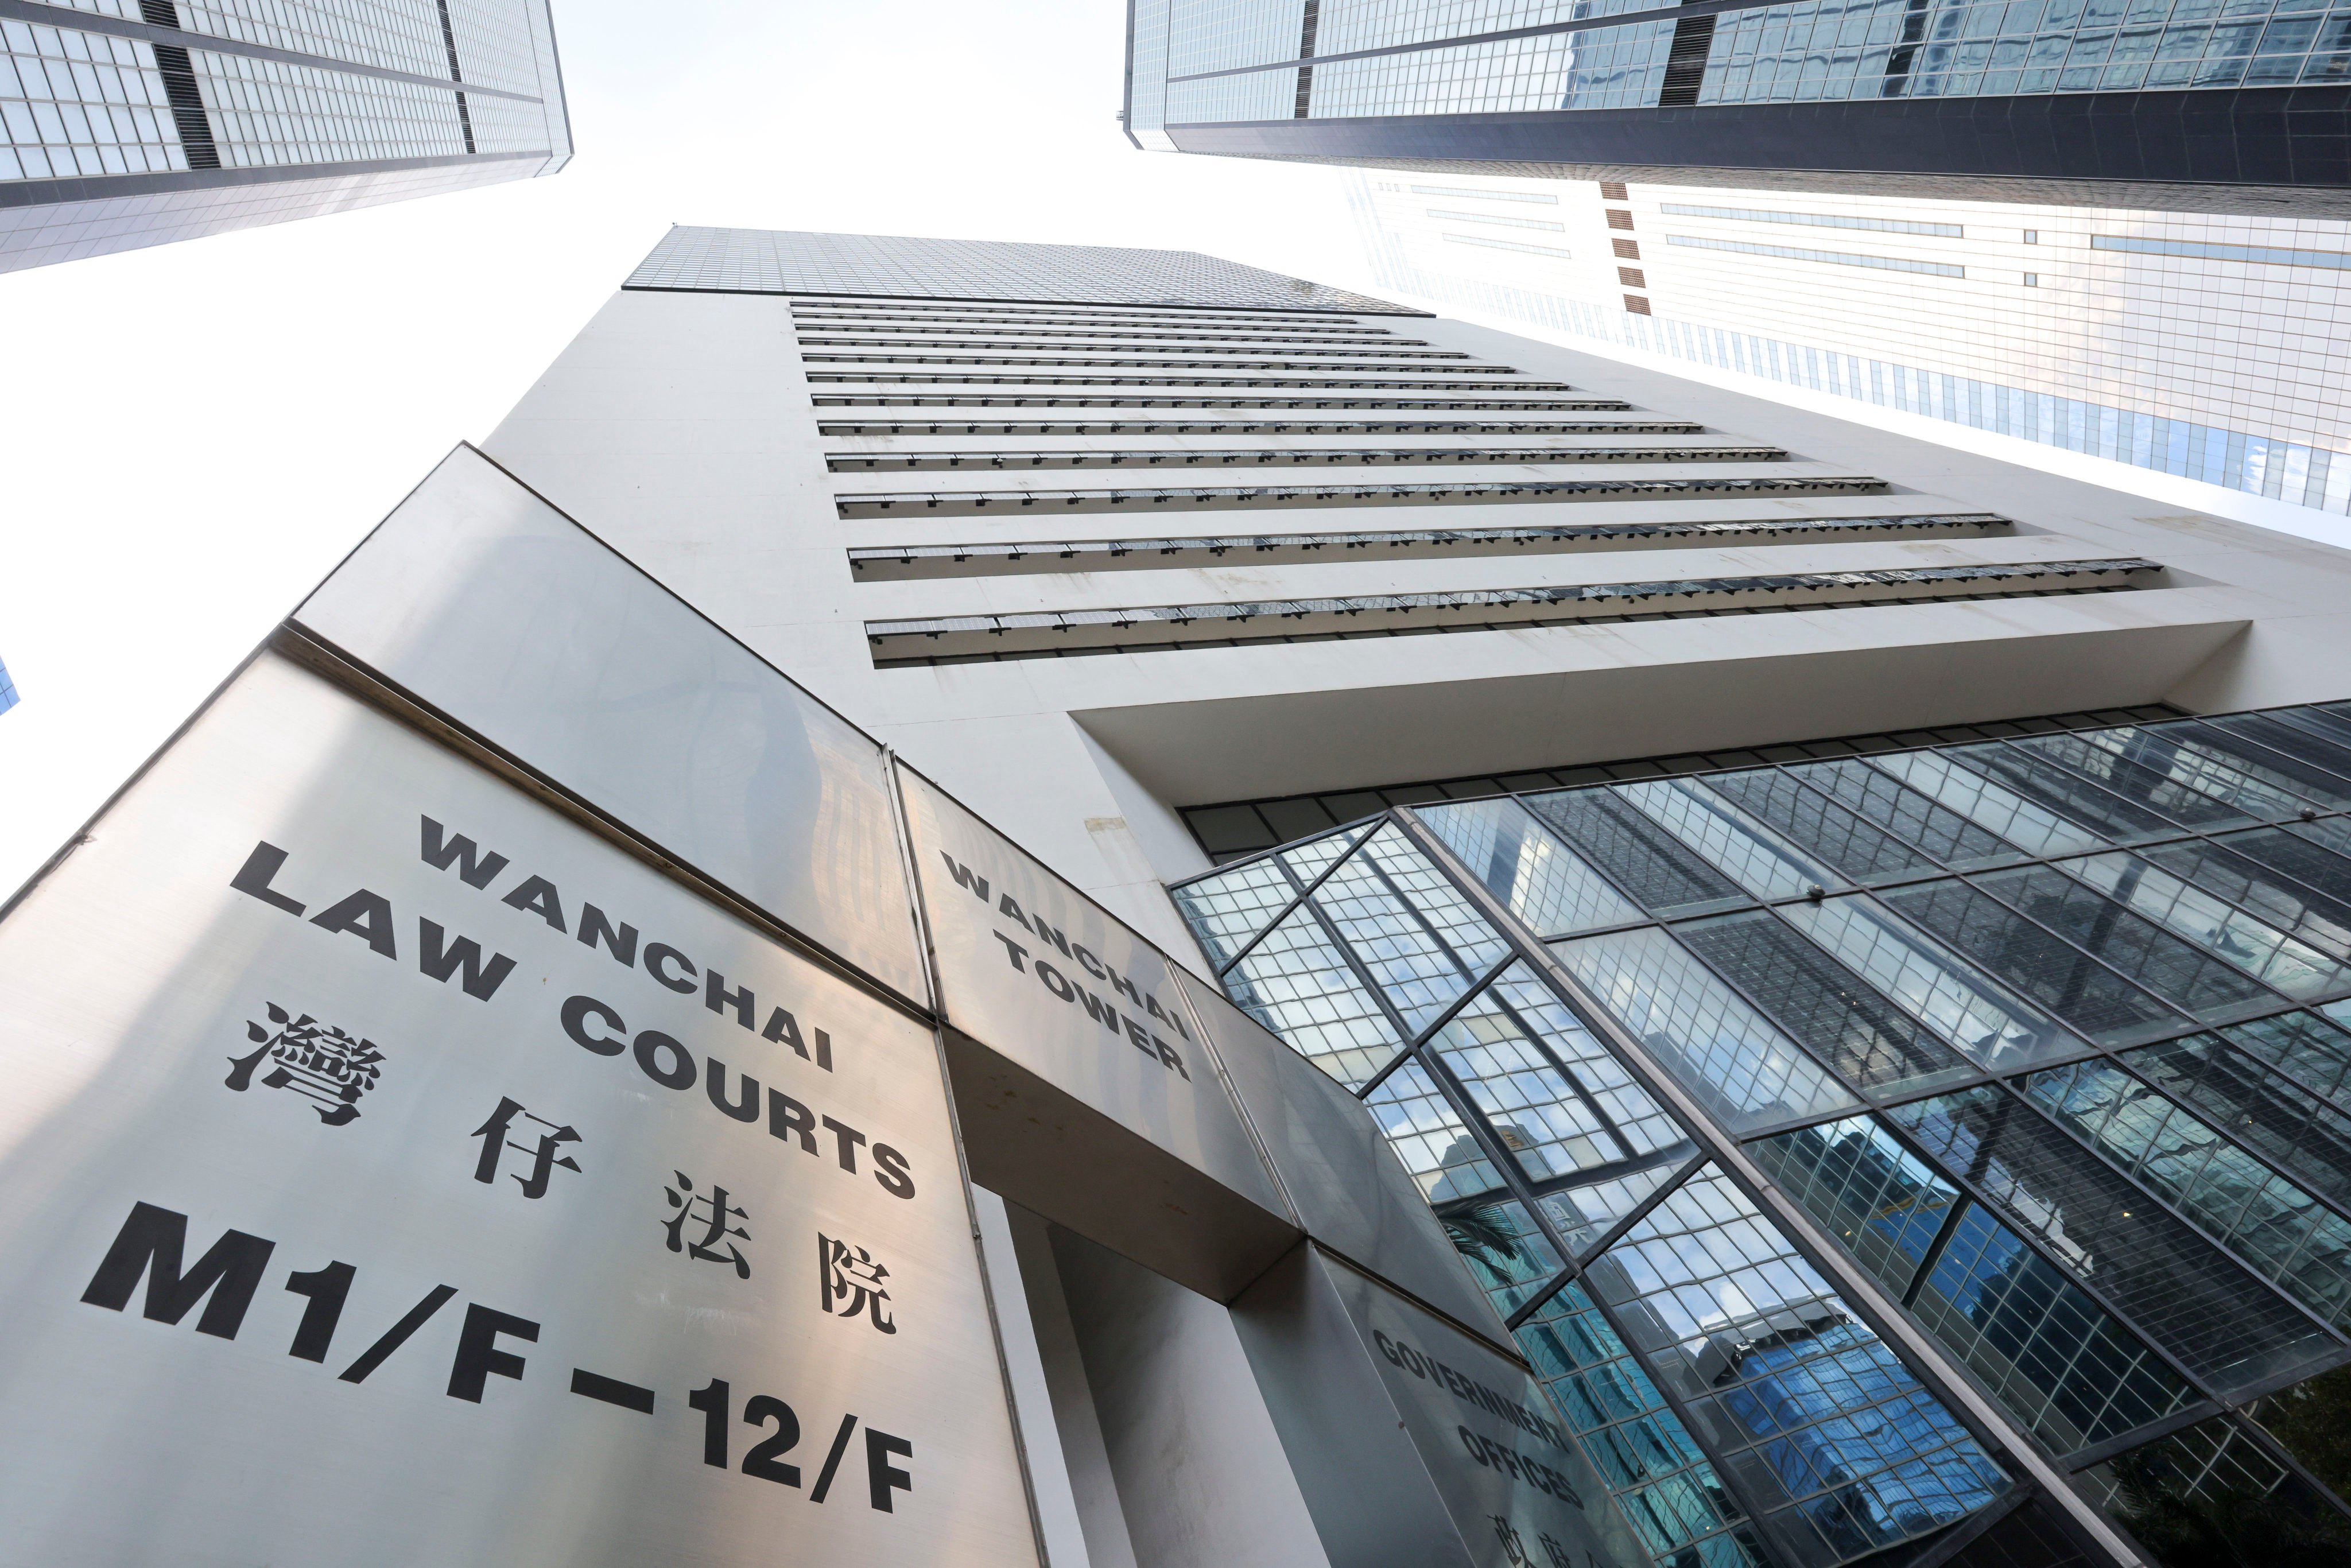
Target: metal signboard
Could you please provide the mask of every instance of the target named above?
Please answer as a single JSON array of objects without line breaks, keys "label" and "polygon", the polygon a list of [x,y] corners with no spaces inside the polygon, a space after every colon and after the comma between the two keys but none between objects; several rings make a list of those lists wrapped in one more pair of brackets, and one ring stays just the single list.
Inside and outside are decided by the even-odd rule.
[{"label": "metal signboard", "polygon": [[294,665],[267,654],[247,668],[0,925],[0,1562],[70,1568],[131,1563],[909,1564],[1035,1568],[1038,1557],[933,1034],[495,778]]},{"label": "metal signboard", "polygon": [[1290,1209],[1241,1119],[1170,961],[1154,946],[903,764],[898,769],[946,1018],[952,1028],[950,1059],[976,1180],[1199,1291],[1227,1301],[1300,1238]]},{"label": "metal signboard", "polygon": [[925,995],[880,746],[473,448],[454,451],[294,613],[306,632],[429,704],[629,827],[640,838],[918,1003]]},{"label": "metal signboard", "polygon": [[1271,1414],[1332,1561],[1449,1565],[1453,1568],[1628,1568],[1649,1561],[1576,1440],[1525,1366],[1316,1248],[1290,1256],[1250,1290],[1235,1312],[1235,1322],[1257,1368]]}]

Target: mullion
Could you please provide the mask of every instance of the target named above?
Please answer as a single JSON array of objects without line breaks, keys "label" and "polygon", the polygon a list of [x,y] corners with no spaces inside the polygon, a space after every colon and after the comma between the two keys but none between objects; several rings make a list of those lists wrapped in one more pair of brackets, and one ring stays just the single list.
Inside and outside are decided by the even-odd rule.
[{"label": "mullion", "polygon": [[[2351,790],[2351,778],[2346,778],[2341,769],[2325,761],[2294,755],[2257,737],[2243,735],[2206,723],[2208,719],[2232,716],[2224,714],[2187,716],[2180,718],[2139,727],[2156,734],[2167,728],[2179,729],[2193,736],[2205,727],[2258,753],[2267,753],[2287,763],[2306,767],[2335,778],[2347,790]],[[2308,808],[2322,811],[2341,810],[2304,793],[2305,785],[2284,784],[2256,779],[2256,782],[2302,799]],[[2221,757],[2220,766],[2244,771],[2225,759],[2231,756],[2228,748],[2210,740],[2201,742]]]},{"label": "mullion", "polygon": [[[1980,1205],[2007,1231],[2100,1308],[2198,1396],[2223,1409],[2239,1408],[2238,1404],[2222,1395],[2145,1331],[2107,1296],[2103,1285],[2087,1279],[2059,1260],[2042,1236],[2029,1227],[2009,1220],[2005,1207],[1990,1198],[1972,1176],[1928,1151],[1906,1128],[1883,1117],[1877,1126],[1929,1170],[1956,1187],[1971,1202]],[[2260,1396],[2248,1395],[2247,1403]]]},{"label": "mullion", "polygon": [[[2282,870],[2228,841],[2228,837],[2215,836],[2207,841],[2215,847],[2253,865],[2265,874],[2284,884],[2288,891],[2304,893],[2314,900],[2339,905],[2345,902],[2342,895],[2317,886],[2293,873]],[[2330,956],[2336,956],[2315,941],[2283,929],[2277,921],[2191,882],[2199,891],[2245,911],[2252,917],[2290,937]],[[2347,874],[2351,874],[2351,856],[2299,835],[2288,835],[2319,852],[2346,862]],[[2287,832],[2286,824],[2273,823],[2231,831],[2231,838],[2264,831]],[[2181,882],[2190,880],[2167,867],[2159,867]],[[2346,955],[2336,960],[2351,966],[2351,955]]]},{"label": "mullion", "polygon": [[1959,1552],[1980,1539],[2001,1522],[2040,1494],[2040,1488],[2027,1479],[2014,1479],[2003,1495],[1953,1525],[1905,1568],[1941,1568],[1954,1560]]},{"label": "mullion", "polygon": [[[1693,1126],[1650,1073],[1646,1060],[1626,1050],[1614,1030],[1584,1016],[1585,1024],[1604,1041],[1613,1042],[1613,1053],[1669,1117],[1682,1124],[1705,1158],[1729,1177],[1782,1237],[1819,1272],[1848,1307],[1863,1314],[1875,1334],[1891,1347],[1895,1343],[1867,1301],[1866,1290],[1834,1284],[1843,1271],[1823,1254],[1817,1252],[1764,1199],[1761,1189],[1747,1179],[1735,1162],[1745,1157],[1737,1141],[1709,1126]],[[1767,1511],[1757,1510],[1738,1473],[1718,1451],[1667,1378],[1651,1370],[1649,1379],[1714,1466],[1720,1479],[1767,1537],[1776,1537],[1782,1529]],[[1551,981],[1550,988],[1580,1018],[1587,1012],[1556,963],[1538,941],[1531,949],[1511,922],[1492,918],[1489,911],[1488,923]],[[1489,891],[1468,876],[1405,808],[1395,818],[1406,834],[1474,905]],[[1923,1370],[1896,1350],[1896,1358],[1989,1452],[2003,1450],[2009,1446],[1991,1437],[1970,1411],[1949,1396],[1949,1390],[1930,1368]],[[1649,1365],[1645,1353],[1631,1349],[1641,1342],[1629,1337],[1616,1313],[1597,1292],[1585,1293],[1644,1369]]]},{"label": "mullion", "polygon": [[[1575,1095],[1619,1148],[1623,1159],[1629,1161],[1638,1157],[1629,1139],[1577,1074],[1559,1057],[1541,1032],[1531,1027],[1511,1002],[1496,992],[1492,999],[1507,1019],[1565,1081]],[[1501,959],[1478,988],[1486,991],[1506,968],[1520,961],[1513,951]],[[1433,1025],[1422,1039],[1431,1042],[1441,1025]],[[1445,1021],[1449,1022],[1463,1004],[1458,1003],[1448,1010]]]},{"label": "mullion", "polygon": [[[2302,1176],[2283,1166],[2278,1161],[2241,1140],[2202,1108],[2183,1100],[2118,1054],[2111,1051],[2105,1056],[2108,1063],[2194,1120],[2210,1128],[2224,1143],[2245,1155],[2346,1221],[2351,1221],[2351,1199],[2339,1199],[2316,1191]],[[2217,1035],[2213,1037],[2226,1049],[2236,1050],[2232,1043]],[[2032,1076],[2056,1069],[2035,1069]]]},{"label": "mullion", "polygon": [[[1338,855],[1301,890],[1293,892],[1292,897],[1215,973],[1219,981],[1283,922],[1372,836],[1367,831]],[[1299,878],[1281,855],[1295,845],[1282,845],[1244,861],[1230,862],[1190,882],[1214,878],[1257,859],[1272,857],[1294,889],[1299,889]],[[1175,884],[1175,888],[1188,885],[1188,882]],[[1347,831],[1344,827],[1334,831],[1334,834]]]},{"label": "mullion", "polygon": [[[1418,905],[1399,888],[1385,868],[1375,858],[1367,855],[1366,862],[1385,894],[1416,923],[1427,937],[1466,979],[1473,978],[1473,971],[1451,942],[1438,930]],[[1364,841],[1368,844],[1373,835],[1367,834]]]},{"label": "mullion", "polygon": [[[2263,1071],[2275,1073],[2288,1083],[2340,1114],[2351,1118],[2351,1103],[2337,1092],[2321,1092],[2292,1070],[2266,1061],[2214,1028],[2193,1032],[2211,1034],[2225,1051],[2243,1056]],[[2191,1036],[2178,1036],[2127,1048],[2134,1051],[2143,1050],[2154,1045],[2171,1043]],[[2237,1021],[2226,1027],[2234,1028],[2280,1016],[2273,1014]],[[2318,1014],[2322,1021],[2327,1021],[2323,1014]],[[2351,1076],[2346,1076],[2346,1082],[2351,1083]]]},{"label": "mullion", "polygon": [[[2058,757],[2017,745],[2013,738],[2003,738],[1999,744],[2073,777],[2096,791],[2187,831],[2200,831],[2197,828],[2181,821],[2171,812],[2148,801],[2136,800]],[[2126,751],[2121,753],[2108,753],[2119,760],[2160,775],[2182,792],[2197,796],[2252,824],[2267,821],[2252,815],[2242,808],[2211,795],[2195,785],[2176,779]],[[2062,816],[2066,814],[2057,808],[2044,804],[2043,808]],[[2101,837],[2107,836],[2103,829],[2097,829]],[[1966,758],[1956,758],[1964,765]]]},{"label": "mullion", "polygon": [[1566,1285],[1582,1277],[1592,1263],[1624,1239],[1666,1198],[1677,1190],[1710,1163],[1709,1156],[1701,1152],[1680,1164],[1670,1177],[1632,1208],[1581,1254],[1568,1253],[1566,1266],[1534,1297],[1513,1312],[1505,1326],[1515,1332],[1518,1326],[1557,1295]]},{"label": "mullion", "polygon": [[[2069,862],[2096,858],[2100,854],[2126,853],[2142,862],[2145,865],[2244,916],[2255,925],[2329,958],[2341,967],[2351,969],[2351,958],[2337,958],[2309,940],[2282,927],[2276,921],[2160,863],[2137,853],[2136,849],[2117,849],[2109,851],[2074,854],[2043,863],[2069,876],[2109,901],[2136,915],[2143,920],[2231,968],[2273,994],[2283,997],[2284,993],[2225,954],[2205,947],[2168,927],[2150,915],[2142,914],[2114,893],[2099,887],[2084,876],[2069,869]],[[2306,888],[2304,884],[2286,873],[2277,872],[2217,839],[2207,839],[2216,847],[2245,859],[2295,888]],[[2322,899],[2335,900],[2320,889],[2307,888],[2308,892]],[[2001,867],[1970,874],[1982,875],[2015,868]],[[2262,831],[2259,827],[2251,830],[2238,829],[2238,832]],[[2295,1005],[2306,1007],[2316,1004],[2303,1001]],[[2146,846],[2159,848],[2161,843]]]},{"label": "mullion", "polygon": [[[1295,905],[1303,907],[1372,1000],[1385,1018],[1399,1043],[1411,1040],[1416,1034],[1343,935],[1316,903],[1301,894]],[[1284,862],[1278,862],[1285,876],[1296,886],[1301,884],[1297,873]]]},{"label": "mullion", "polygon": [[1908,1281],[1898,1297],[1899,1303],[1905,1310],[1915,1310],[1916,1300],[1927,1284],[1951,1240],[1957,1234],[1960,1220],[1974,1200],[1961,1192],[1949,1207],[1949,1211],[1919,1259]]},{"label": "mullion", "polygon": [[2312,1322],[2338,1345],[2351,1348],[2351,1338],[2241,1256],[2237,1247],[2184,1212],[2171,1200],[2124,1167],[2103,1150],[2080,1136],[2008,1081],[2001,1082],[2000,1090],[2063,1137],[2082,1149],[2136,1190],[2144,1193],[2159,1210],[2206,1240],[2244,1273]]},{"label": "mullion", "polygon": [[[2160,1011],[2209,1029],[2184,1009],[2104,961],[2061,931],[2032,916],[1995,890],[1980,886],[1970,875],[1952,879],[2000,906],[2027,926],[2041,931],[2081,957],[2092,968],[2105,972],[2128,988],[2152,1000]],[[2057,1013],[2056,1008],[2027,994],[2022,987],[2002,977],[1988,961],[1973,957],[1956,941],[1904,915],[1897,907],[1894,912],[1937,941],[1949,946],[1956,954],[2008,988],[2018,991],[2027,1001],[2049,1013],[2061,1028],[2095,1051],[2100,1043],[2090,1040],[2085,1030]],[[2028,869],[2055,869],[2049,862],[2039,862],[2032,867],[1999,867],[2003,872]]]},{"label": "mullion", "polygon": [[[2164,1010],[2198,1022],[2184,1004],[2176,1002],[2094,954],[2062,930],[2028,914],[2016,903],[1992,888],[1981,886],[1978,879],[1984,876],[2027,869],[2023,867],[2002,867],[1994,872],[1970,873],[1957,879],[1980,894],[2002,905],[2029,925],[2038,927],[2081,954],[2094,964],[2122,980],[2125,984],[2154,999]],[[2131,915],[2165,936],[2245,979],[2268,996],[2274,998],[2287,1006],[2277,1009],[2268,1009],[2246,1016],[2252,1018],[2273,1016],[2275,1012],[2304,1007],[2273,988],[2231,961],[2192,942],[2149,916],[2140,914],[2128,904],[2084,879],[2065,871],[2062,862],[2041,862],[2034,869],[2050,869],[2100,898],[2113,909]],[[2204,1023],[2202,1027],[2207,1030],[2243,1020],[2236,1019],[2227,1019],[2215,1023]],[[2086,1040],[2086,1035],[2061,1018],[2058,1021],[2070,1031]],[[2110,930],[2114,921],[2102,914],[2106,929]],[[2103,1042],[2090,1041],[2097,1049],[2106,1049]],[[2178,881],[2187,882],[2175,873],[2164,872]],[[2267,926],[2268,922],[2258,922]],[[2198,887],[2199,892],[2208,891]]]},{"label": "mullion", "polygon": [[[1794,771],[1795,765],[1776,762],[1763,765],[1779,776],[1784,778],[1800,791],[1804,791],[1867,824],[1919,856],[1944,875],[1959,875],[1958,869],[1920,844],[1895,831],[1892,827],[1876,822],[1828,791],[1813,784]],[[1979,823],[1917,789],[1904,781],[1884,774],[1896,789],[1915,794],[1975,827],[2005,844],[2010,841]],[[1907,877],[1886,882],[1865,884],[1870,887],[1900,885],[1908,882],[1932,879],[1924,875],[1915,878]],[[1810,761],[1853,760],[1866,763],[1863,758],[1816,758]],[[2021,855],[2025,852],[2020,847],[2011,844]],[[1729,769],[1720,771],[1737,772],[1748,769]],[[1850,875],[1838,867],[1841,873]],[[1865,885],[1855,882],[1855,886]]]}]

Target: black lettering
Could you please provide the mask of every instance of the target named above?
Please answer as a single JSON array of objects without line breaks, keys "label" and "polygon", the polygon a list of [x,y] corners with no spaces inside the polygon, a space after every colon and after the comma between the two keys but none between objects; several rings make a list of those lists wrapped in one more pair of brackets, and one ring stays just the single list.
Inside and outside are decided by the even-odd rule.
[{"label": "black lettering", "polygon": [[1034,973],[1042,984],[1061,999],[1066,1002],[1074,1002],[1078,989],[1056,968],[1040,959],[1033,966]]},{"label": "black lettering", "polygon": [[705,1415],[704,1464],[723,1469],[727,1467],[727,1417],[731,1392],[729,1383],[715,1379],[703,1388],[688,1392],[687,1403],[689,1407]]},{"label": "black lettering", "polygon": [[[647,970],[662,986],[683,994],[691,994],[696,988],[693,977],[697,972],[696,966],[681,952],[666,944],[652,943],[645,949],[644,962]],[[663,966],[673,960],[683,972],[677,975],[667,974]]]},{"label": "black lettering", "polygon": [[[647,1077],[667,1088],[680,1090],[690,1087],[698,1076],[695,1059],[680,1041],[659,1030],[649,1030],[637,1034],[632,1045],[634,1060]],[[667,1066],[657,1064],[656,1059],[665,1055],[669,1059]]]},{"label": "black lettering", "polygon": [[743,1474],[797,1488],[800,1483],[800,1471],[798,1466],[781,1463],[778,1456],[789,1451],[799,1440],[800,1427],[795,1412],[778,1397],[762,1395],[747,1400],[742,1416],[745,1423],[760,1428],[771,1417],[777,1422],[777,1430],[747,1453],[740,1468]]},{"label": "black lettering", "polygon": [[524,1356],[497,1348],[496,1339],[502,1334],[535,1343],[539,1333],[539,1324],[469,1302],[460,1336],[447,1388],[450,1396],[480,1404],[488,1375],[520,1380],[526,1364]]},{"label": "black lettering", "polygon": [[1107,971],[1097,957],[1088,949],[1081,944],[1072,944],[1071,955],[1077,963],[1092,977],[1098,979],[1106,979]]},{"label": "black lettering", "polygon": [[866,1135],[828,1116],[823,1116],[820,1124],[835,1134],[839,1164],[843,1170],[854,1174],[856,1167],[854,1148],[866,1143]]},{"label": "black lettering", "polygon": [[813,1032],[816,1043],[816,1065],[821,1070],[829,1072],[833,1070],[831,1041],[830,1035],[823,1029],[815,1029]]},{"label": "black lettering", "polygon": [[815,1136],[817,1117],[808,1107],[771,1088],[768,1092],[769,1132],[777,1138],[789,1140],[796,1135],[804,1152],[813,1155],[818,1153]]},{"label": "black lettering", "polygon": [[187,1222],[184,1215],[137,1201],[79,1300],[83,1302],[119,1312],[124,1309],[143,1273],[148,1282],[142,1314],[149,1320],[176,1325],[197,1302],[212,1293],[195,1324],[198,1333],[234,1340],[262,1277],[275,1243],[235,1229],[226,1230],[184,1276],[180,1267],[184,1251]]},{"label": "black lettering", "polygon": [[1189,1040],[1188,1031],[1179,1014],[1172,1014],[1163,1009],[1154,995],[1147,995],[1145,1004],[1148,1011],[1155,1017],[1170,1025],[1185,1039]]},{"label": "black lettering", "polygon": [[263,841],[258,843],[231,881],[232,888],[295,915],[302,915],[306,907],[303,904],[272,889],[270,884],[287,859],[287,852]]},{"label": "black lettering", "polygon": [[912,1180],[906,1157],[889,1145],[874,1144],[872,1151],[876,1169],[873,1174],[877,1182],[887,1192],[897,1198],[907,1199],[914,1196],[915,1186]]},{"label": "black lettering", "polygon": [[606,1056],[619,1055],[625,1048],[626,1042],[622,1035],[595,1036],[587,1032],[586,1022],[592,1016],[612,1030],[624,1032],[626,1027],[621,1016],[608,1006],[588,996],[576,995],[567,999],[561,1009],[561,1022],[567,1035],[576,1043],[596,1054]]},{"label": "black lettering", "polygon": [[738,1097],[736,1103],[729,1103],[726,1091],[726,1067],[717,1058],[708,1057],[705,1063],[705,1087],[711,1103],[734,1119],[747,1123],[758,1121],[760,1112],[760,1087],[757,1080],[746,1074],[740,1077]]},{"label": "black lettering", "polygon": [[1087,1013],[1114,1037],[1119,1033],[1122,1020],[1113,1006],[1092,993],[1081,988],[1080,992]]},{"label": "black lettering", "polygon": [[1483,1450],[1481,1439],[1465,1426],[1458,1426],[1457,1430],[1467,1453],[1482,1467],[1490,1468],[1490,1461]]},{"label": "black lettering", "polygon": [[761,1034],[763,1039],[785,1044],[805,1060],[810,1056],[794,1017],[789,1011],[778,1007],[774,1009]]},{"label": "black lettering", "polygon": [[458,874],[463,882],[477,889],[485,889],[508,863],[506,856],[493,852],[481,853],[474,841],[462,834],[444,840],[445,829],[432,818],[422,818],[422,859],[437,869],[448,870],[454,861],[458,863]]},{"label": "black lettering", "polygon": [[1030,917],[1029,925],[1038,936],[1050,942],[1067,957],[1071,956],[1071,948],[1063,932],[1057,930],[1045,922],[1040,915]]},{"label": "black lettering", "polygon": [[1137,987],[1130,980],[1113,970],[1108,976],[1115,992],[1124,995],[1132,1006],[1143,1007],[1143,998]]},{"label": "black lettering", "polygon": [[1028,949],[1015,943],[1000,932],[991,932],[1006,948],[1012,967],[1018,972],[1025,971],[1022,960],[1026,956]]},{"label": "black lettering", "polygon": [[308,1301],[288,1352],[295,1358],[324,1363],[356,1271],[354,1266],[336,1260],[320,1270],[291,1273],[284,1288],[289,1292],[306,1297]]},{"label": "black lettering", "polygon": [[429,919],[420,918],[420,970],[429,977],[444,983],[462,967],[461,987],[467,995],[487,1002],[516,966],[516,960],[500,953],[483,964],[481,948],[474,939],[461,937],[445,946],[443,928]]},{"label": "black lettering", "polygon": [[705,1005],[709,1011],[722,1014],[731,1008],[736,1014],[737,1023],[747,1030],[755,1028],[756,1003],[753,993],[748,987],[728,989],[722,974],[714,969],[705,972]]},{"label": "black lettering", "polygon": [[610,923],[601,910],[590,903],[584,905],[577,940],[592,947],[601,942],[612,957],[625,966],[634,966],[639,934],[635,928],[623,921],[616,926]]},{"label": "black lettering", "polygon": [[1152,1043],[1163,1063],[1176,1071],[1185,1081],[1189,1082],[1188,1071],[1179,1053],[1155,1034],[1152,1038]]},{"label": "black lettering", "polygon": [[360,936],[378,954],[388,958],[396,958],[392,925],[393,915],[388,899],[362,887],[311,919],[311,923],[331,932],[349,932]]},{"label": "black lettering", "polygon": [[893,1512],[892,1491],[896,1490],[912,1491],[912,1477],[908,1471],[894,1468],[888,1463],[888,1455],[895,1454],[911,1459],[913,1448],[907,1440],[877,1431],[869,1425],[865,1434],[871,1505],[876,1511]]},{"label": "black lettering", "polygon": [[998,906],[998,913],[1006,915],[1025,926],[1029,925],[1029,918],[1017,901],[1008,891],[1002,894]]},{"label": "black lettering", "polygon": [[1388,1338],[1383,1331],[1375,1330],[1374,1335],[1375,1345],[1383,1356],[1394,1364],[1402,1365],[1402,1360],[1397,1352],[1395,1343]]},{"label": "black lettering", "polygon": [[946,862],[956,883],[972,892],[985,904],[987,900],[989,885],[987,877],[978,875],[958,862],[942,849],[942,857]]},{"label": "black lettering", "polygon": [[527,913],[536,913],[551,927],[559,933],[569,932],[556,886],[543,876],[533,875],[507,894],[500,902],[509,906]]},{"label": "black lettering", "polygon": [[1142,1053],[1156,1061],[1156,1057],[1152,1048],[1149,1036],[1135,1019],[1130,1017],[1123,1020],[1130,1043]]}]

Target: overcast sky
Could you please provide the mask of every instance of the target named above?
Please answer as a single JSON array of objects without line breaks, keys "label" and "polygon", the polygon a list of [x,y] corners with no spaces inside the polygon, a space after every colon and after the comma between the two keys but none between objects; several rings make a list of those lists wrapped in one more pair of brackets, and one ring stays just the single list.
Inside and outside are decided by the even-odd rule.
[{"label": "overcast sky", "polygon": [[1280,163],[1139,153],[1118,130],[1125,7],[1117,0],[911,1],[882,5],[742,0],[553,0],[578,155],[560,175],[0,276],[0,653],[24,696],[0,721],[0,899],[39,866],[334,563],[456,441],[483,438],[671,223],[1189,247],[1334,283],[1366,287],[1343,206],[1341,172]]}]

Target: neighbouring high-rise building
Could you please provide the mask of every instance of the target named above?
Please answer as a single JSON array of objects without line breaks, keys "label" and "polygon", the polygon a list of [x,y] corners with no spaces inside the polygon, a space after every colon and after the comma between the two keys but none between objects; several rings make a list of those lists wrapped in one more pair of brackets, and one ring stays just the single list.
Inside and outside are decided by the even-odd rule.
[{"label": "neighbouring high-rise building", "polygon": [[1737,0],[1662,8],[1651,0],[1526,0],[1455,7],[1374,0],[1136,0],[1130,12],[1125,124],[1139,147],[1443,172],[1447,171],[2239,213],[2351,214],[2351,15],[2314,0]]},{"label": "neighbouring high-rise building", "polygon": [[2341,392],[2351,311],[2351,223],[2337,219],[2233,215],[1397,172],[1353,175],[1350,198],[1378,287],[1564,334],[1926,416],[2340,516],[2351,508],[2351,426]]},{"label": "neighbouring high-rise building", "polygon": [[2351,1543],[2351,554],[1189,252],[675,228],[482,445],[452,454],[0,921],[0,1554],[81,1568],[170,1552],[314,1560],[357,1538],[383,1561],[761,1563],[780,1539],[856,1563],[1287,1568],[2040,1568],[2331,1560]]},{"label": "neighbouring high-rise building", "polygon": [[11,270],[558,172],[569,159],[572,144],[547,0],[367,0],[362,4],[247,4],[234,0],[13,0],[0,15],[0,270]]}]

